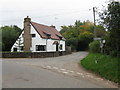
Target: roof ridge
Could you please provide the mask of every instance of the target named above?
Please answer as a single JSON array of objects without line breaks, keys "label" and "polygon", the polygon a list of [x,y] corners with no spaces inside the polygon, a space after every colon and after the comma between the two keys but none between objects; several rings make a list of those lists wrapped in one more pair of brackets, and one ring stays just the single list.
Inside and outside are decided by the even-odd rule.
[{"label": "roof ridge", "polygon": [[42,24],[36,22],[30,21],[39,25],[40,25],[52,28],[56,30],[58,30],[50,26]]}]

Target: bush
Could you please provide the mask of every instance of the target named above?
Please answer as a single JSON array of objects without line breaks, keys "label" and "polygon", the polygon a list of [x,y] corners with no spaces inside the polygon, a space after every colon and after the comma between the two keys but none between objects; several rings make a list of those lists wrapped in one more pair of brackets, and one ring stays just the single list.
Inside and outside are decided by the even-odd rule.
[{"label": "bush", "polygon": [[120,57],[120,50],[117,49],[117,46],[114,46],[112,42],[108,40],[107,39],[105,45],[104,49],[104,53],[108,55],[110,55],[115,57],[117,57],[115,56]]},{"label": "bush", "polygon": [[95,53],[99,53],[100,51],[100,42],[96,40],[96,41],[91,42],[89,45],[89,51]]}]

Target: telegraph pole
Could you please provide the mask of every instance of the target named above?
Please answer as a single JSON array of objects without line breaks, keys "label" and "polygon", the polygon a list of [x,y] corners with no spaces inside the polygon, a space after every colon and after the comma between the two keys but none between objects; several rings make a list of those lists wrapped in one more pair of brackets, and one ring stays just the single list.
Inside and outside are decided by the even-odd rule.
[{"label": "telegraph pole", "polygon": [[96,33],[96,26],[95,13],[95,8],[97,7],[93,7],[93,11],[94,23],[94,40],[97,38]]}]

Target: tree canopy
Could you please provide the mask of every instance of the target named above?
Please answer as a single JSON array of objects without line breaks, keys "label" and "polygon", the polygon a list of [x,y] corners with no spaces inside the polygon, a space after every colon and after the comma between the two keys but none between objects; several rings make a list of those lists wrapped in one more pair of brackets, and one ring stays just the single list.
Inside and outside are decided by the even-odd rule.
[{"label": "tree canopy", "polygon": [[[94,34],[93,36],[94,25],[93,23],[87,20],[88,21],[81,22],[79,19],[77,22],[77,19],[74,25],[65,26],[61,26],[61,30],[60,32],[66,39],[66,44],[67,46],[71,46],[73,51],[76,50],[74,51],[78,50],[76,51],[83,50],[87,50],[88,48],[89,43],[92,41],[93,41]],[[105,28],[99,25],[96,25],[97,36],[100,37],[104,37],[106,33],[105,29],[103,29]]]},{"label": "tree canopy", "polygon": [[1,40],[0,45],[2,45],[2,51],[10,51],[11,48],[14,43],[15,42],[22,31],[18,26],[14,25],[12,26],[6,26],[0,27],[0,35],[2,35],[2,42]]},{"label": "tree canopy", "polygon": [[107,8],[105,9],[104,10],[100,15],[100,17],[102,21],[102,23],[106,28],[109,32],[109,34],[106,40],[107,41],[106,44],[106,50],[105,50],[107,54],[118,55],[116,56],[120,55],[120,2],[118,1],[110,1],[108,4]]}]

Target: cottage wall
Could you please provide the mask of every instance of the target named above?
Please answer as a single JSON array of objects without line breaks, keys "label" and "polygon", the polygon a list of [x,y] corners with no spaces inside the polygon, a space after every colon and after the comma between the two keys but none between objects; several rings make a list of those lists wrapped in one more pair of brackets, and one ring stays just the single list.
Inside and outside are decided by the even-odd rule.
[{"label": "cottage wall", "polygon": [[31,51],[34,52],[39,52],[41,51],[36,51],[36,45],[46,45],[46,40],[41,38],[41,37],[34,28],[35,27],[31,26],[31,34],[35,34],[35,37],[32,37],[32,44]]},{"label": "cottage wall", "polygon": [[[14,44],[11,49],[11,52],[15,51],[18,52],[24,52],[22,51],[29,52],[52,52],[61,51],[65,51],[65,41],[63,40],[59,40],[50,39],[42,38],[41,36],[33,26],[32,24],[31,26],[31,19],[27,17],[27,18],[24,19],[24,30]],[[51,30],[52,31],[50,26],[50,29],[48,28],[45,30]],[[56,34],[56,38],[58,39],[57,36]],[[55,28],[54,26],[53,28]],[[41,27],[40,29],[42,29]],[[57,34],[59,34],[58,32]]]},{"label": "cottage wall", "polygon": [[11,52],[15,51],[12,49],[17,48],[17,52],[22,52],[24,50],[21,50],[21,46],[23,46],[23,36],[24,32],[23,30],[19,37],[13,45],[11,49]]},{"label": "cottage wall", "polygon": [[[62,44],[63,48],[62,46],[62,50],[59,49],[59,51],[65,51],[65,41],[61,40],[59,40],[47,39],[41,38],[41,37],[34,28],[35,27],[31,26],[31,34],[35,34],[36,36],[32,38],[32,44],[31,51],[34,52],[55,52],[56,50],[56,45],[52,43],[54,43],[54,41],[58,41],[60,43],[58,47],[60,47],[60,44]],[[36,45],[46,45],[46,51],[36,51]]]},{"label": "cottage wall", "polygon": [[61,46],[62,43],[62,50],[58,50],[61,51],[65,51],[65,41],[61,40],[59,41]]},{"label": "cottage wall", "polygon": [[[53,42],[58,41],[59,45],[59,47],[58,45],[59,48],[62,43],[62,50],[60,50],[60,48],[57,50],[60,51],[65,51],[65,41],[61,40],[44,39],[42,38],[41,37],[34,28],[35,27],[31,26],[31,30],[30,34],[35,34],[36,36],[35,37],[31,37],[32,39],[32,43],[31,48],[30,48],[32,52],[55,52],[56,50],[56,45],[52,43],[55,43]],[[23,38],[24,32],[25,31],[23,31],[12,47],[11,50],[12,53],[13,51],[14,50],[12,49],[17,48],[17,52],[23,52],[23,50],[21,50],[21,46],[25,46],[23,45],[24,39]],[[45,51],[36,51],[36,45],[46,45],[46,49],[48,50]]]}]

